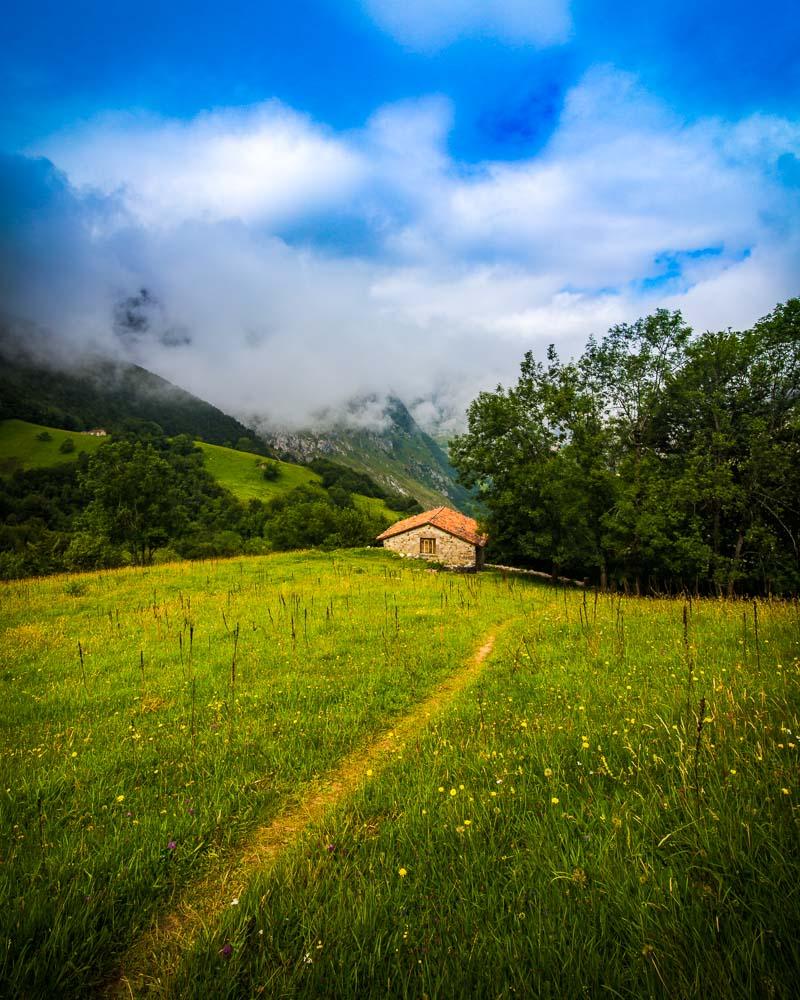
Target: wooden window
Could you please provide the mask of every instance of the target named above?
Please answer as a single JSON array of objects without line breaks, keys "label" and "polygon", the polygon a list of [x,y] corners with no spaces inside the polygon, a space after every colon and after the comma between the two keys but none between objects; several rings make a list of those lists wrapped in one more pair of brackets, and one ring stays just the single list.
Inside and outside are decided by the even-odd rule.
[{"label": "wooden window", "polygon": [[420,538],[420,554],[425,555],[435,555],[436,551],[436,538]]}]

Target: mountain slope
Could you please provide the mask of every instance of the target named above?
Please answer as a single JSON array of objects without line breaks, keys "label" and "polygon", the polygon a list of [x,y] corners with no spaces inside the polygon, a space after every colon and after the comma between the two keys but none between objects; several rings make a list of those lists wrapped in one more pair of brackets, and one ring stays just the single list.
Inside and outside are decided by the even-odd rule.
[{"label": "mountain slope", "polygon": [[208,403],[137,365],[95,357],[73,367],[52,367],[21,352],[0,337],[0,419],[15,418],[54,427],[78,431],[100,427],[115,430],[126,420],[133,418],[158,423],[167,435],[188,434],[216,444],[234,443],[243,437],[255,437],[254,433],[237,420]]},{"label": "mountain slope", "polygon": [[[94,453],[105,439],[84,433],[67,431],[14,419],[0,421],[0,475],[10,475],[17,471],[38,468],[47,468],[77,459],[81,452]],[[67,440],[72,442],[72,449],[62,451]]]},{"label": "mountain slope", "polygon": [[254,451],[264,451],[264,440],[279,456],[304,464],[316,457],[328,457],[367,474],[389,491],[415,497],[425,508],[445,503],[470,513],[473,499],[468,491],[458,484],[442,446],[420,429],[401,400],[390,398],[384,402],[377,428],[374,419],[364,421],[362,412],[367,406],[372,417],[379,406],[376,396],[353,402],[347,423],[331,419],[331,426],[311,431],[258,434],[233,417],[149,371],[134,364],[96,357],[79,362],[52,355],[45,340],[31,338],[36,351],[26,351],[23,338],[12,339],[0,331],[0,420],[16,419],[76,432],[97,428],[116,431],[132,418],[157,423],[168,436],[186,434],[218,446],[232,445],[246,437]]},{"label": "mountain slope", "polygon": [[369,475],[379,483],[391,490],[415,496],[426,508],[444,503],[469,512],[472,508],[473,499],[469,491],[456,482],[456,475],[440,445],[417,425],[406,407],[399,399],[389,397],[386,402],[380,428],[368,429],[344,425],[340,422],[328,430],[264,433],[264,437],[277,453],[304,462],[320,456],[329,457]]}]

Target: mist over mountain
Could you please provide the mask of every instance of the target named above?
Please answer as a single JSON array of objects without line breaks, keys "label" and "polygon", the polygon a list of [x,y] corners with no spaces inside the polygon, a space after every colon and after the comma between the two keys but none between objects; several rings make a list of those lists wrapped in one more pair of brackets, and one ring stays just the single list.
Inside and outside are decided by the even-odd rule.
[{"label": "mist over mountain", "polygon": [[471,493],[456,482],[456,472],[449,463],[446,453],[436,440],[421,429],[404,403],[397,398],[372,396],[351,401],[343,418],[330,414],[327,429],[322,428],[277,432],[264,429],[261,434],[278,454],[306,463],[320,457],[332,458],[368,474],[389,490],[415,496],[425,505],[433,506],[445,501],[461,509],[470,509],[474,501]]},{"label": "mist over mountain", "polygon": [[[264,418],[245,424],[187,391],[140,366],[95,354],[70,355],[34,326],[16,324],[12,330],[0,328],[0,419],[16,418],[69,430],[87,430],[99,427],[114,432],[134,420],[154,422],[168,435],[185,434],[213,443],[270,451],[305,464],[319,457],[332,458],[372,477],[388,491],[412,497],[429,506],[447,502],[466,509],[472,502],[471,493],[459,485],[442,447],[418,427],[406,405],[396,398],[371,395],[351,400],[340,410],[317,411],[313,425],[304,429],[278,429]],[[123,321],[130,327],[141,331],[137,309],[151,300],[141,294],[134,303],[127,303]]]},{"label": "mist over mountain", "polygon": [[132,420],[156,422],[167,435],[186,434],[216,444],[232,443],[254,435],[253,431],[219,409],[139,366],[99,355],[86,354],[70,357],[33,327],[27,327],[28,338],[21,342],[18,324],[12,332],[0,326],[0,419],[16,418],[59,428],[81,431],[99,427],[113,432]]}]

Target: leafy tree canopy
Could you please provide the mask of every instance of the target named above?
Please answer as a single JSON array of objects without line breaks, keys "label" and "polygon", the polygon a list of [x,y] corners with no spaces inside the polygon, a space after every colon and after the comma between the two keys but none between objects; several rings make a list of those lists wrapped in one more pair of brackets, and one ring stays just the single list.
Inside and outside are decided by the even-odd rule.
[{"label": "leafy tree canopy", "polygon": [[486,508],[493,556],[589,577],[604,585],[611,580],[633,588],[701,587],[718,592],[797,589],[800,584],[800,453],[800,300],[793,298],[745,332],[724,331],[694,337],[680,315],[662,310],[635,323],[615,325],[600,341],[592,337],[577,362],[563,363],[551,347],[545,365],[525,354],[516,386],[480,394],[469,407],[467,432],[451,442],[451,459],[465,485],[477,487]]}]

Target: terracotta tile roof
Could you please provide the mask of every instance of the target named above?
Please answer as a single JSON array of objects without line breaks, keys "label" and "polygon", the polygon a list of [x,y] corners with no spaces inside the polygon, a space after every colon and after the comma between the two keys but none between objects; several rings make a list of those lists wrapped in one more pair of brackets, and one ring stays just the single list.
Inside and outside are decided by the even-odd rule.
[{"label": "terracotta tile roof", "polygon": [[445,506],[442,506],[399,521],[392,525],[376,538],[382,540],[427,525],[432,525],[454,536],[473,544],[482,546],[486,544],[487,537],[479,532],[477,521]]}]

